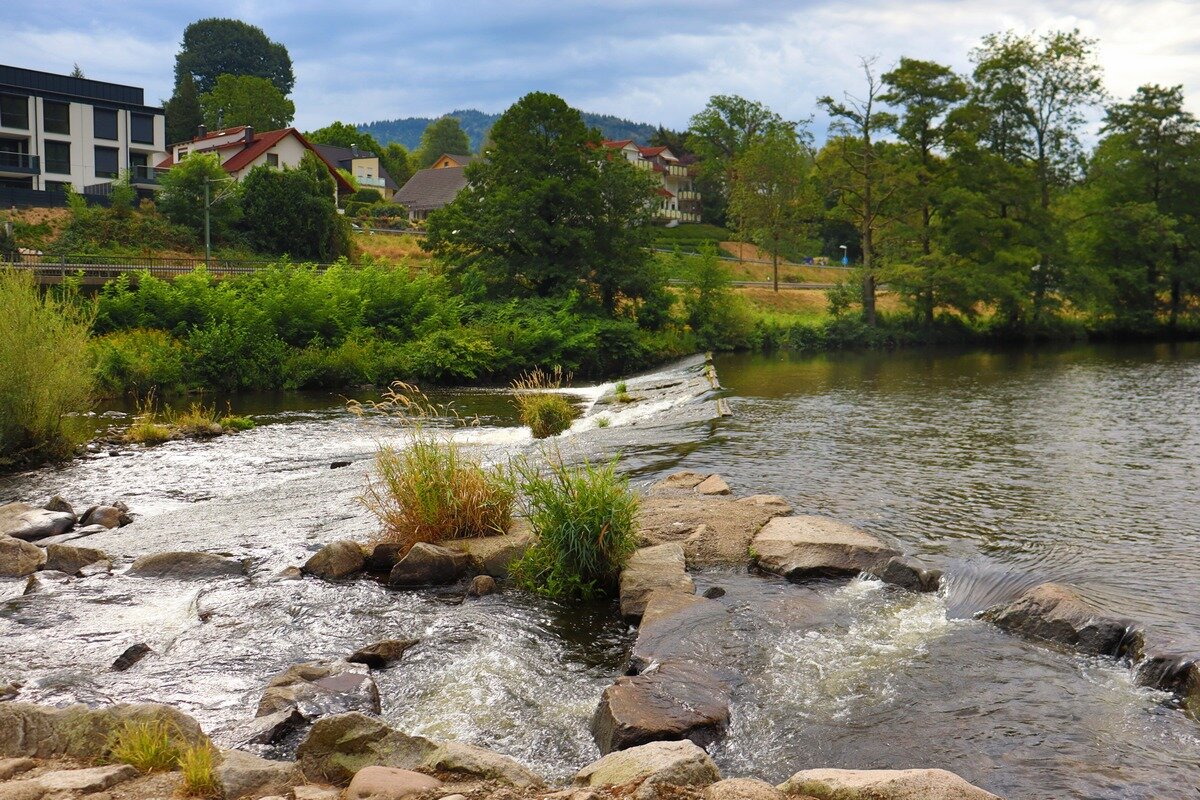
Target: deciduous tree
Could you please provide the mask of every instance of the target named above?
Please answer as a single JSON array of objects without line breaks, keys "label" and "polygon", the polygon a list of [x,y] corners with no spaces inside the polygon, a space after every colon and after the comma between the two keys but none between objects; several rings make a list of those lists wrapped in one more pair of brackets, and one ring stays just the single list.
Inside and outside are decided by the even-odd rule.
[{"label": "deciduous tree", "polygon": [[421,145],[417,153],[417,158],[420,168],[429,168],[442,154],[468,155],[471,151],[469,138],[455,117],[442,117],[429,125],[422,135]]},{"label": "deciduous tree", "polygon": [[206,18],[192,23],[185,29],[180,50],[176,57],[175,76],[177,88],[184,75],[191,75],[200,94],[211,92],[222,75],[253,76],[269,80],[282,95],[291,94],[295,81],[291,59],[284,45],[270,40],[262,29],[236,19]]},{"label": "deciduous tree", "polygon": [[259,131],[274,130],[286,127],[291,123],[295,113],[295,106],[269,80],[251,76],[221,75],[211,92],[201,95],[200,103],[206,125],[211,129],[241,125],[248,125]]}]

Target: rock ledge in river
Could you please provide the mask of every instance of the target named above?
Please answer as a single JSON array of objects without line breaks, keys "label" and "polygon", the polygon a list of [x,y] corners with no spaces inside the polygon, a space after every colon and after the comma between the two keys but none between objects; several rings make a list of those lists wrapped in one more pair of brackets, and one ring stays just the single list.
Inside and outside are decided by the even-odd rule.
[{"label": "rock ledge in river", "polygon": [[812,516],[773,517],[751,540],[750,546],[755,564],[759,569],[797,581],[825,577],[852,576],[875,567],[900,554],[870,534],[828,517]]},{"label": "rock ledge in river", "polygon": [[796,773],[778,788],[787,795],[797,794],[851,800],[1001,800],[1001,798],[969,783],[956,774],[939,769],[871,770],[814,769]]},{"label": "rock ledge in river", "polygon": [[1033,640],[1067,646],[1086,654],[1119,657],[1141,649],[1141,634],[1132,621],[1110,615],[1088,602],[1073,588],[1058,583],[1044,583],[1027,591],[1010,603],[994,607],[981,613],[980,617],[1007,631]]}]

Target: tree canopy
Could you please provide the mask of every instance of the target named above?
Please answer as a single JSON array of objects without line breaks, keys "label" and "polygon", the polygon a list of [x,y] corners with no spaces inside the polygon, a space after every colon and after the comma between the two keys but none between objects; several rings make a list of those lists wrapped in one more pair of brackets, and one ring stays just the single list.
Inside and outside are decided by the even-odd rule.
[{"label": "tree canopy", "polygon": [[429,168],[442,154],[468,155],[471,151],[469,139],[456,118],[447,116],[436,120],[427,127],[422,135],[420,148],[416,154],[420,169]]},{"label": "tree canopy", "polygon": [[225,74],[220,76],[211,92],[201,95],[200,104],[205,124],[211,129],[241,125],[248,125],[260,131],[275,130],[289,126],[295,114],[295,106],[267,79],[251,76],[238,76]]},{"label": "tree canopy", "polygon": [[164,105],[167,144],[189,141],[196,135],[199,126],[204,120],[199,95],[193,77],[186,73],[178,82],[173,96]]},{"label": "tree canopy", "polygon": [[285,46],[269,39],[262,29],[236,19],[206,18],[192,23],[185,29],[180,50],[176,57],[175,78],[177,87],[184,75],[191,75],[200,94],[211,92],[222,75],[251,76],[266,79],[283,95],[291,94],[295,81],[291,59]]},{"label": "tree canopy", "polygon": [[254,248],[267,253],[286,253],[294,258],[330,261],[349,253],[350,243],[347,220],[337,213],[333,179],[325,165],[311,153],[306,153],[299,167],[280,170],[261,165],[250,171],[243,183],[243,229],[247,239]]}]

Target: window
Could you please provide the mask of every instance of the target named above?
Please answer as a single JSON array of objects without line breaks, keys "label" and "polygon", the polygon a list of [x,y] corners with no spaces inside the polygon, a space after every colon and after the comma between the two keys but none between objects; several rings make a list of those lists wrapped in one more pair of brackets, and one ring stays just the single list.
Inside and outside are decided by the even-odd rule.
[{"label": "window", "polygon": [[96,146],[95,149],[95,173],[97,177],[117,178],[119,169],[118,163],[118,150],[115,148]]},{"label": "window", "polygon": [[272,153],[268,153],[266,157],[266,162],[269,167],[278,168],[279,164],[279,159],[278,154]]},{"label": "window", "polygon": [[45,143],[45,171],[49,173],[62,174],[71,174],[71,162],[70,143],[48,140]]},{"label": "window", "polygon": [[66,187],[70,185],[69,182],[47,180],[45,183],[45,191],[65,193]]},{"label": "window", "polygon": [[98,139],[115,140],[118,138],[117,127],[117,111],[109,109],[93,108],[94,126],[94,137]]},{"label": "window", "polygon": [[43,130],[49,133],[70,134],[70,103],[46,100],[43,103]]},{"label": "window", "polygon": [[130,153],[130,167],[140,167],[144,168],[148,166],[148,155],[144,153]]},{"label": "window", "polygon": [[130,137],[132,142],[154,144],[154,117],[150,115],[133,113],[131,116],[131,130]]},{"label": "window", "polygon": [[10,95],[0,95],[0,126],[12,128],[29,129],[28,98],[24,96]]}]

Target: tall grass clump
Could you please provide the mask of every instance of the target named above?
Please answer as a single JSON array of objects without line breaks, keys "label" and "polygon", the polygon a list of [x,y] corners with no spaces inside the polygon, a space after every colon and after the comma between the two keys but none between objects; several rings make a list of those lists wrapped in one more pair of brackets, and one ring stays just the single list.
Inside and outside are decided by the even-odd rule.
[{"label": "tall grass clump", "polygon": [[[377,478],[371,479],[361,500],[383,525],[381,540],[401,544],[404,551],[419,542],[437,543],[449,540],[503,534],[510,525],[515,494],[511,481],[503,469],[485,466],[471,451],[452,438],[452,430],[436,426],[439,421],[463,422],[448,407],[432,404],[416,387],[396,382],[380,401],[366,407],[400,421],[406,434],[400,448],[381,443],[376,455]],[[363,414],[364,409],[352,401],[350,409]]]},{"label": "tall grass clump", "polygon": [[208,742],[202,744],[187,747],[179,754],[178,763],[182,778],[181,795],[188,797],[218,797],[221,793],[221,786],[216,774],[216,751]]},{"label": "tall grass clump", "polygon": [[556,435],[566,430],[578,414],[577,410],[558,390],[569,377],[564,375],[560,367],[552,371],[534,370],[525,374],[511,383],[515,402],[522,423],[530,428],[534,438],[541,439]]},{"label": "tall grass clump", "polygon": [[169,771],[176,767],[180,756],[180,749],[173,741],[173,728],[165,722],[161,721],[130,722],[125,723],[111,734],[108,746],[109,757],[112,762],[130,764],[142,772]]},{"label": "tall grass clump", "polygon": [[529,522],[538,540],[513,566],[511,573],[517,585],[543,595],[559,598],[591,600],[610,595],[615,590],[620,572],[637,546],[637,525],[638,499],[629,487],[628,479],[616,474],[616,460],[602,465],[587,463],[569,466],[555,458],[544,472],[527,463],[517,464],[520,486],[528,504]]},{"label": "tall grass clump", "polygon": [[40,293],[31,275],[0,267],[0,465],[66,456],[82,439],[78,430],[63,419],[69,413],[85,411],[89,406],[93,386],[88,351],[92,314],[90,308],[76,303],[73,298],[60,299]]}]

